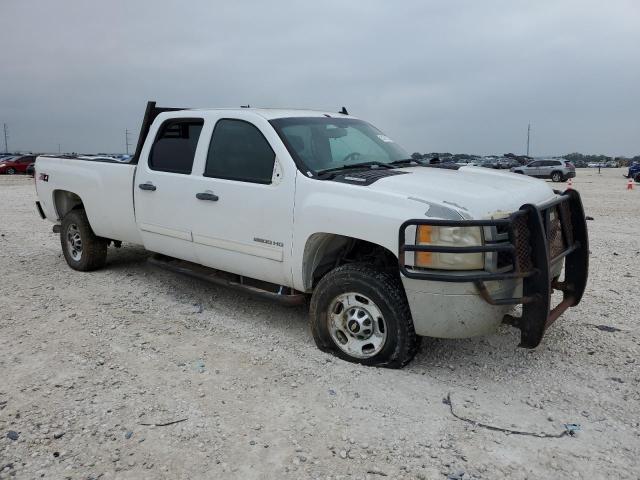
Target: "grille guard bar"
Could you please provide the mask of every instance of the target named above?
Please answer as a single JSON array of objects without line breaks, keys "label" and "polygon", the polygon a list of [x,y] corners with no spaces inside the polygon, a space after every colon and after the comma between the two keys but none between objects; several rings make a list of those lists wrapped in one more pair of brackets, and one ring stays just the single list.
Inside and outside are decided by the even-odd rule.
[{"label": "grille guard bar", "polygon": [[[483,300],[493,305],[523,304],[521,317],[505,316],[504,321],[521,330],[521,347],[534,348],[539,345],[546,330],[567,308],[577,305],[581,299],[587,284],[589,251],[587,226],[583,207],[579,194],[574,190],[568,190],[544,205],[526,204],[506,218],[489,220],[458,220],[414,219],[402,223],[399,232],[399,265],[401,273],[408,278],[446,282],[473,282]],[[452,273],[444,271],[434,271],[407,269],[405,262],[405,252],[479,253],[506,252],[512,254],[511,270],[504,272],[473,271]],[[508,234],[508,241],[498,243],[487,243],[481,246],[459,247],[406,244],[406,231],[408,227],[420,225],[455,227],[505,227]],[[522,278],[522,297],[499,299],[492,298],[484,282]],[[550,215],[555,206],[559,217],[561,231],[554,234],[561,234],[564,241],[563,249],[551,257],[550,248],[553,232]],[[551,265],[565,258],[564,282],[551,277]],[[563,291],[563,301],[551,308],[551,296],[554,289]]]}]

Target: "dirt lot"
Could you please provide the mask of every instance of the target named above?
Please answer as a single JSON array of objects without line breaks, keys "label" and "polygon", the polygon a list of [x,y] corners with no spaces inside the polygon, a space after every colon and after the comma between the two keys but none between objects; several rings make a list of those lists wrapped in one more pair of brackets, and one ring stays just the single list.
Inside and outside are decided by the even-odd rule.
[{"label": "dirt lot", "polygon": [[[339,361],[315,349],[303,308],[286,307],[159,270],[146,263],[148,253],[136,246],[110,250],[107,269],[91,273],[74,272],[66,266],[50,223],[41,221],[35,211],[32,178],[0,176],[0,478],[98,479],[279,478],[444,478],[477,479],[640,478],[640,315],[638,310],[640,289],[640,188],[627,192],[621,170],[579,171],[574,185],[583,195],[590,227],[592,257],[589,287],[582,304],[566,313],[535,351],[519,349],[517,332],[507,327],[489,337],[461,341],[426,340],[414,362],[401,371],[360,367]],[[457,420],[443,400],[449,394],[456,414],[494,426],[523,431],[552,434],[564,432],[567,422],[582,425],[576,436],[546,438],[503,433]]]}]

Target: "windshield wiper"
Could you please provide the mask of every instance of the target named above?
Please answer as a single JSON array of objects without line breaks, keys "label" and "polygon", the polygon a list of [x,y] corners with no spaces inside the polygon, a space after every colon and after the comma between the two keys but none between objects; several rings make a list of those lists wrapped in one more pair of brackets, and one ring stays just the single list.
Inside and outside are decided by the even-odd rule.
[{"label": "windshield wiper", "polygon": [[356,169],[379,167],[391,169],[394,167],[387,163],[371,161],[372,162],[364,162],[352,164],[346,164],[339,167],[336,167],[320,170],[315,173],[319,176],[325,177],[331,177],[340,171]]},{"label": "windshield wiper", "polygon": [[393,165],[397,165],[395,166],[402,165],[410,165],[408,164],[422,165],[422,163],[418,160],[412,158],[408,158],[406,159],[402,159],[393,161],[388,164]]}]

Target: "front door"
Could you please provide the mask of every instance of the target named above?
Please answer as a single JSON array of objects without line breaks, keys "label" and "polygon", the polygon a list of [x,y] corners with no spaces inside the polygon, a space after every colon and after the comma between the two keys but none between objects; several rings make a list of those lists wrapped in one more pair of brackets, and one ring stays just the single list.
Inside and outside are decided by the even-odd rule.
[{"label": "front door", "polygon": [[526,170],[526,174],[532,176],[537,177],[541,175],[541,161],[534,161],[527,165]]},{"label": "front door", "polygon": [[190,192],[194,189],[191,173],[197,152],[198,141],[204,123],[202,118],[173,118],[165,121],[160,125],[153,144],[147,156],[147,162],[142,162],[138,165],[135,178],[134,193],[136,221],[147,250],[190,261],[197,261],[193,248],[191,227],[192,221],[188,208],[191,197]]},{"label": "front door", "polygon": [[195,251],[200,264],[281,285],[291,285],[290,257],[293,219],[293,206],[296,170],[293,162],[279,161],[277,157],[286,158],[286,151],[271,126],[265,120],[261,123],[254,118],[219,118],[213,127],[204,163],[200,172],[194,172],[197,186],[197,191],[189,203],[189,209],[193,211],[195,220],[191,227]]}]

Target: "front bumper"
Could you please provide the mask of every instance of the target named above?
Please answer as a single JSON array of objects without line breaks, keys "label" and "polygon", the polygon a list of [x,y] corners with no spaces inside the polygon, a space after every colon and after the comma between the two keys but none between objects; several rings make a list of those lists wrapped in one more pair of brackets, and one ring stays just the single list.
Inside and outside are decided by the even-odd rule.
[{"label": "front bumper", "polygon": [[[569,190],[543,205],[526,204],[506,218],[489,220],[441,220],[419,219],[409,220],[401,225],[399,235],[399,264],[402,275],[408,279],[441,282],[472,283],[483,301],[494,308],[485,313],[504,315],[503,321],[517,327],[521,333],[521,346],[531,348],[538,346],[546,330],[566,309],[579,303],[586,287],[588,272],[588,233],[583,207],[579,194],[574,190]],[[483,246],[457,247],[407,244],[407,228],[420,225],[443,226],[472,226],[507,231],[509,240],[485,242]],[[462,272],[436,271],[411,267],[406,264],[406,252],[483,253],[494,253],[501,260],[502,268],[496,271],[485,270]],[[522,282],[521,295],[496,295],[487,283],[491,285],[514,282]],[[516,317],[505,314],[509,307],[522,303],[522,316]],[[563,291],[563,300],[552,308],[551,297],[553,290]],[[564,261],[564,279],[560,282],[558,263]]]}]

